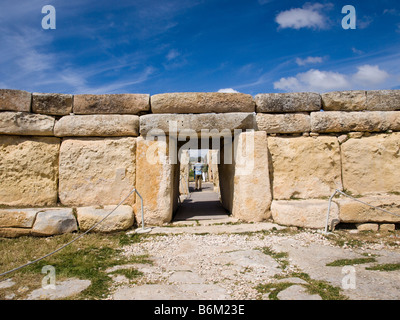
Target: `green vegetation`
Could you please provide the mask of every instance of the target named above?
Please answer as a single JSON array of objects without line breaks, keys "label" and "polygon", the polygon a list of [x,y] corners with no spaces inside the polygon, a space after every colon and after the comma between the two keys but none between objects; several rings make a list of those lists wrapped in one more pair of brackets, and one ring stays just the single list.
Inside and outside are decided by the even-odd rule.
[{"label": "green vegetation", "polygon": [[326,264],[326,266],[339,266],[354,265],[367,263],[376,262],[376,259],[371,257],[369,258],[365,258],[347,259],[342,259],[336,260],[330,263]]},{"label": "green vegetation", "polygon": [[379,264],[371,267],[367,267],[366,270],[386,271],[393,271],[400,270],[400,263],[395,263],[393,264]]},{"label": "green vegetation", "polygon": [[289,261],[287,260],[288,256],[288,253],[284,252],[276,252],[270,248],[268,247],[263,247],[258,249],[265,254],[270,256],[274,259],[279,263],[281,269],[285,270],[288,265],[289,265]]}]

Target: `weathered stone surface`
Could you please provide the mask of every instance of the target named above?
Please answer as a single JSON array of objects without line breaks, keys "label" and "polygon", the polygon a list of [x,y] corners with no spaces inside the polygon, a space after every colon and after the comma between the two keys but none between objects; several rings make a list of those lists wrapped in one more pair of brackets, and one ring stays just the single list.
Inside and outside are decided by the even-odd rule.
[{"label": "weathered stone surface", "polygon": [[313,132],[326,133],[331,132],[335,133],[355,131],[368,132],[384,132],[388,130],[393,130],[397,131],[400,130],[400,112],[396,111],[390,111],[386,112],[382,111],[356,112],[326,111],[328,112],[315,112],[311,113],[311,129]]},{"label": "weathered stone surface", "polygon": [[364,223],[360,224],[356,224],[357,230],[362,231],[370,231],[377,232],[379,230],[379,226],[378,224],[370,223]]},{"label": "weathered stone surface", "polygon": [[369,137],[364,137],[360,139],[350,139],[341,145],[343,178],[343,187],[355,195],[365,195],[371,193],[385,193],[398,192],[400,189],[400,177],[395,171],[400,167],[400,133],[394,133],[392,134],[385,134],[373,135]]},{"label": "weathered stone surface", "polygon": [[74,98],[73,112],[76,114],[141,114],[150,110],[150,96],[147,94],[112,94],[98,95],[82,94],[80,95],[75,95]]},{"label": "weathered stone surface", "polygon": [[235,163],[235,168],[234,189],[231,191],[234,193],[232,215],[236,218],[245,221],[254,221],[258,222],[270,218],[270,207],[272,199],[270,185],[268,159],[268,151],[267,136],[265,132],[260,131],[252,133],[242,133],[239,138],[237,152],[237,157]]},{"label": "weathered stone surface", "polygon": [[[318,200],[313,199],[309,200],[276,200],[272,201],[271,208],[272,215],[274,222],[282,225],[318,229],[325,228],[328,204],[328,200]],[[328,227],[331,224],[332,220],[339,218],[339,209],[336,203],[332,202],[330,210],[329,221]]]},{"label": "weathered stone surface", "polygon": [[213,92],[209,93],[201,92],[189,92],[187,93],[171,93],[159,94],[151,96],[151,107],[152,113],[219,113],[242,112],[255,112],[255,104],[251,95],[239,93],[217,93]]},{"label": "weathered stone surface", "polygon": [[15,135],[24,135],[47,136],[52,136],[55,120],[53,117],[45,115],[36,114],[21,112],[5,112],[0,112],[0,134]]},{"label": "weathered stone surface", "polygon": [[395,224],[381,224],[379,227],[379,231],[384,232],[394,232],[396,228]]},{"label": "weathered stone surface", "polygon": [[373,90],[371,91],[367,91],[367,110],[376,111],[393,111],[400,110],[400,90]]},{"label": "weathered stone surface", "polygon": [[77,231],[77,224],[74,214],[73,216],[72,208],[56,208],[52,209],[45,209],[38,213],[34,224],[32,228],[32,234],[36,236],[48,236],[62,234]]},{"label": "weathered stone surface", "polygon": [[[144,200],[144,219],[146,224],[155,225],[160,225],[171,221],[173,208],[173,187],[174,165],[169,164],[169,159],[167,155],[167,146],[165,142],[153,141],[146,140],[141,137],[137,138],[136,167],[136,188],[140,193]],[[141,223],[141,202],[137,198],[135,212],[138,223]]]},{"label": "weathered stone surface", "polygon": [[73,100],[73,95],[69,94],[47,93],[32,93],[32,112],[37,113],[52,115],[66,115],[72,112]]},{"label": "weathered stone surface", "polygon": [[256,113],[272,113],[279,112],[277,113],[294,112],[302,112],[319,111],[321,108],[321,98],[319,94],[315,93],[299,92],[301,93],[276,93],[260,94],[256,95],[255,99],[256,105]]},{"label": "weathered stone surface", "polygon": [[278,293],[277,298],[280,300],[322,300],[322,298],[317,294],[310,294],[304,286],[298,285],[293,285]]},{"label": "weathered stone surface", "polygon": [[8,227],[23,228],[32,228],[37,213],[41,210],[39,209],[0,209],[0,228]]},{"label": "weathered stone surface", "polygon": [[11,206],[38,206],[55,205],[57,201],[58,160],[60,140],[56,138],[38,137],[0,136],[0,204]]},{"label": "weathered stone surface", "polygon": [[57,121],[54,128],[54,136],[67,137],[80,136],[84,137],[109,136],[138,136],[139,132],[139,116],[135,115],[76,115],[72,116],[66,116]]},{"label": "weathered stone surface", "polygon": [[[135,185],[135,158],[136,138],[128,137],[123,138],[75,138],[65,139],[62,143],[60,150],[59,181],[59,197],[62,204],[72,206],[110,205],[117,204],[128,195]],[[133,196],[124,204],[132,204],[134,200]]]},{"label": "weathered stone surface", "polygon": [[24,91],[20,90],[4,89],[0,89],[0,111],[10,111],[31,112],[31,93]]},{"label": "weathered stone surface", "polygon": [[115,210],[111,215],[110,213],[117,207],[109,205],[101,208],[95,207],[83,207],[77,208],[77,218],[80,230],[83,231],[87,231],[102,220],[109,214],[110,214],[104,221],[91,230],[94,232],[102,232],[106,233],[125,230],[129,228],[133,225],[134,221],[134,215],[132,207],[128,205],[122,205]]},{"label": "weathered stone surface", "polygon": [[256,119],[254,113],[227,113],[221,114],[210,113],[206,114],[157,114],[145,115],[140,117],[140,135],[156,135],[162,132],[166,135],[172,133],[187,134],[189,135],[199,133],[204,130],[206,134],[215,132],[217,133],[231,132],[236,129],[241,130],[256,128]]},{"label": "weathered stone surface", "polygon": [[394,195],[383,194],[379,195],[374,195],[358,198],[356,199],[393,213],[392,214],[376,209],[364,204],[348,198],[335,199],[335,202],[338,203],[340,210],[340,221],[347,223],[387,222],[400,223],[400,196]]},{"label": "weathered stone surface", "polygon": [[301,113],[273,114],[268,114],[258,113],[256,116],[258,130],[262,130],[268,133],[283,133],[281,134],[290,133],[300,133],[307,132],[311,131],[310,118],[309,114]]},{"label": "weathered stone surface", "polygon": [[323,110],[328,111],[361,111],[366,110],[367,106],[367,96],[366,91],[356,90],[354,91],[342,91],[330,92],[321,94]]},{"label": "weathered stone surface", "polygon": [[31,229],[29,228],[17,228],[11,227],[9,228],[0,228],[0,237],[9,238],[15,238],[23,236],[30,236],[31,234]]},{"label": "weathered stone surface", "polygon": [[41,288],[34,290],[28,295],[27,300],[58,300],[67,298],[78,294],[89,287],[91,284],[91,280],[69,279],[66,280],[61,282],[56,283],[55,289],[49,289]]},{"label": "weathered stone surface", "polygon": [[307,199],[331,196],[334,190],[342,188],[339,144],[336,137],[320,136],[318,137],[269,137],[268,142],[269,150],[272,158],[273,178],[273,198],[279,200],[295,198]]}]

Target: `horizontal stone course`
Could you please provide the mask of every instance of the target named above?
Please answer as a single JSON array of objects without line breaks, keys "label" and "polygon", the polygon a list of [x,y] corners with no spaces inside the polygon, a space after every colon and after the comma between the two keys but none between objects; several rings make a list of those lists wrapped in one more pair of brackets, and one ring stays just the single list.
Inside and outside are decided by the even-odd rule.
[{"label": "horizontal stone course", "polygon": [[32,93],[32,112],[37,113],[51,115],[66,115],[72,112],[73,102],[73,95],[69,94],[45,93]]},{"label": "horizontal stone course", "polygon": [[258,130],[262,131],[266,131],[268,133],[280,133],[285,134],[310,132],[311,130],[310,116],[306,113],[298,113],[276,114],[270,114],[258,113],[256,116]]},{"label": "horizontal stone course", "polygon": [[21,90],[4,89],[0,89],[0,111],[10,111],[31,112],[31,93]]},{"label": "horizontal stone course", "polygon": [[353,91],[341,91],[329,92],[321,94],[322,106],[323,110],[328,111],[362,111],[367,109],[367,96],[366,91],[358,90]]},{"label": "horizontal stone course", "polygon": [[371,90],[366,92],[367,102],[367,110],[374,111],[395,111],[400,110],[400,90]]},{"label": "horizontal stone course", "polygon": [[4,112],[0,112],[0,134],[11,135],[21,135],[44,136],[53,136],[53,131],[55,122],[55,118],[50,116],[40,114],[36,114],[23,112],[12,112],[6,111]]},{"label": "horizontal stone course", "polygon": [[321,108],[321,97],[318,93],[300,92],[298,93],[275,93],[259,94],[255,96],[256,108],[256,113],[275,113],[298,112],[304,112],[319,111]]}]

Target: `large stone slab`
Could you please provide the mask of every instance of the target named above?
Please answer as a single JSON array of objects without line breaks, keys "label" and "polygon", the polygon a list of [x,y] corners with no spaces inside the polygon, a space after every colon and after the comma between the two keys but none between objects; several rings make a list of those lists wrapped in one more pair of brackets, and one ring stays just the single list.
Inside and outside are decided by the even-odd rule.
[{"label": "large stone slab", "polygon": [[325,93],[321,94],[323,110],[328,111],[362,111],[367,109],[367,96],[366,91],[358,90],[353,91],[338,91]]},{"label": "large stone slab", "polygon": [[268,145],[272,160],[273,184],[273,198],[279,200],[300,198],[305,199],[325,197],[330,196],[334,190],[342,188],[341,175],[341,171],[340,150],[338,141],[336,137],[321,136],[317,137],[268,137]]},{"label": "large stone slab", "polygon": [[255,112],[255,104],[251,95],[239,93],[226,93],[204,92],[189,92],[187,93],[171,93],[159,94],[151,96],[151,107],[152,113],[217,113],[240,112]]},{"label": "large stone slab", "polygon": [[51,115],[56,115],[60,116],[62,115],[66,115],[72,112],[73,100],[73,95],[69,94],[45,93],[32,93],[32,112],[37,113]]},{"label": "large stone slab", "polygon": [[376,111],[396,111],[396,110],[400,111],[400,90],[374,90],[370,91],[367,91],[367,110]]},{"label": "large stone slab", "polygon": [[[327,200],[320,200],[313,199],[309,200],[273,200],[271,206],[272,217],[275,223],[282,225],[318,229],[325,228],[327,212],[329,201]],[[339,219],[339,209],[336,203],[332,202],[331,204],[328,227],[330,226],[333,220]]]},{"label": "large stone slab", "polygon": [[333,200],[339,205],[340,211],[340,221],[347,223],[365,223],[369,222],[390,223],[400,223],[400,196],[396,195],[383,194],[379,195],[374,195],[363,197],[359,197],[356,199],[373,206],[378,207],[392,213],[392,214],[379,210],[357,201],[349,198],[343,198]]},{"label": "large stone slab", "polygon": [[72,137],[76,136],[87,137],[110,136],[108,137],[117,136],[138,136],[139,132],[139,116],[135,115],[75,115],[71,116],[66,116],[57,121],[54,128],[54,135],[61,137]]},{"label": "large stone slab", "polygon": [[202,129],[210,133],[214,131],[218,133],[231,132],[235,130],[256,129],[256,119],[254,113],[209,113],[205,114],[157,114],[145,115],[140,117],[140,134],[143,135],[152,134],[157,135],[160,131],[166,135],[179,133],[184,134],[200,133]]},{"label": "large stone slab", "polygon": [[60,141],[58,138],[42,137],[0,136],[0,204],[11,206],[40,206],[55,205],[57,201],[58,161]]},{"label": "large stone slab", "polygon": [[139,114],[148,112],[150,109],[150,96],[147,94],[110,94],[98,95],[83,94],[79,95],[75,95],[74,98],[73,112],[76,114]]},{"label": "large stone slab", "polygon": [[310,116],[305,113],[297,113],[275,114],[270,114],[258,113],[256,116],[258,130],[266,131],[268,133],[280,133],[285,134],[310,132],[311,128],[310,121]]},{"label": "large stone slab", "polygon": [[52,136],[55,120],[53,117],[45,115],[36,114],[21,112],[11,112],[8,111],[0,113],[0,134],[13,135],[23,135],[46,136]]},{"label": "large stone slab", "polygon": [[32,228],[34,222],[37,214],[41,209],[2,209],[0,212],[0,228],[10,227],[21,228]]},{"label": "large stone slab", "polygon": [[265,132],[244,133],[240,134],[237,149],[237,155],[235,163],[235,172],[233,193],[233,204],[232,215],[236,218],[245,221],[259,222],[270,218],[270,207],[272,199],[270,186],[269,171],[269,162],[267,136]]},{"label": "large stone slab", "polygon": [[400,133],[395,133],[391,134],[380,134],[358,139],[350,139],[341,145],[343,173],[343,187],[355,195],[363,195],[371,193],[383,193],[398,192],[400,189],[400,177],[397,173],[397,168],[400,168]]},{"label": "large stone slab", "polygon": [[72,208],[53,208],[49,209],[45,209],[38,213],[36,219],[32,228],[32,234],[36,236],[49,236],[67,233],[77,231],[77,223],[74,215],[73,214]]},{"label": "large stone slab", "polygon": [[[59,197],[62,204],[72,206],[112,205],[117,204],[128,195],[135,185],[135,160],[136,138],[130,137],[123,138],[71,138],[63,140],[60,150],[60,158]],[[133,204],[134,200],[133,195],[125,204]]]},{"label": "large stone slab", "polygon": [[4,89],[0,89],[0,111],[9,111],[30,112],[31,110],[31,93],[24,91],[20,90]]},{"label": "large stone slab", "polygon": [[301,93],[275,93],[259,94],[255,96],[256,108],[256,113],[271,113],[302,112],[319,111],[321,108],[321,96],[317,93],[299,92]]},{"label": "large stone slab", "polygon": [[384,132],[388,130],[392,130],[396,131],[400,130],[400,111],[386,111],[352,112],[330,111],[325,112],[315,112],[311,113],[311,129],[313,132],[324,133],[332,132],[333,133],[358,131],[363,132]]},{"label": "large stone slab", "polygon": [[99,232],[106,233],[125,230],[129,228],[133,225],[134,221],[134,215],[132,207],[128,205],[123,205],[119,207],[109,205],[102,207],[83,207],[77,208],[77,218],[80,230],[83,231],[87,231],[88,230],[105,218],[105,220],[92,229],[93,232]]}]

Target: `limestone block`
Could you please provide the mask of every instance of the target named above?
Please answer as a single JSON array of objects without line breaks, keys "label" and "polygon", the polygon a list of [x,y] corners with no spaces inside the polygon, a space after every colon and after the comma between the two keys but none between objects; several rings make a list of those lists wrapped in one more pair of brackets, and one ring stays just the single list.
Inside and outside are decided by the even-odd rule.
[{"label": "limestone block", "polygon": [[340,153],[339,143],[336,137],[319,136],[317,137],[268,137],[268,145],[272,160],[273,176],[273,198],[278,200],[289,199],[305,199],[325,197],[330,196],[334,190],[342,188],[341,176]]},{"label": "limestone block", "polygon": [[71,137],[78,136],[85,137],[110,136],[108,137],[117,136],[138,136],[139,132],[139,116],[135,115],[74,115],[72,116],[66,116],[57,121],[54,128],[54,132],[55,136],[64,137]]},{"label": "limestone block", "polygon": [[310,120],[310,116],[305,113],[297,113],[275,114],[268,114],[258,113],[256,117],[257,122],[258,130],[262,130],[268,133],[280,133],[284,134],[309,132],[311,129]]},{"label": "limestone block", "polygon": [[0,112],[0,134],[13,135],[24,135],[47,136],[52,136],[55,120],[53,117],[45,115],[36,114],[21,112],[7,112]]},{"label": "limestone block", "polygon": [[4,89],[0,89],[0,111],[9,111],[30,112],[31,110],[31,93],[24,91],[20,90]]},{"label": "limestone block", "polygon": [[384,232],[394,232],[396,228],[396,225],[394,224],[381,224],[379,227],[379,231]]},{"label": "limestone block", "polygon": [[[173,204],[173,193],[174,165],[170,164],[167,154],[168,150],[166,142],[146,140],[141,137],[137,138],[136,166],[137,170],[136,179],[136,188],[143,198],[144,212],[144,219],[146,224],[155,225],[159,225],[170,222],[172,218]],[[138,223],[141,223],[141,204],[140,199],[137,199],[135,212]]]},{"label": "limestone block", "polygon": [[150,110],[150,96],[147,94],[110,94],[98,95],[82,94],[80,95],[75,95],[74,98],[73,112],[76,114],[141,114]]},{"label": "limestone block", "polygon": [[2,209],[0,212],[0,228],[14,227],[17,228],[32,228],[35,219],[37,214],[41,209]]},{"label": "limestone block", "polygon": [[69,94],[45,93],[32,93],[32,112],[50,115],[66,115],[72,112],[73,100],[73,95]]},{"label": "limestone block", "polygon": [[[327,200],[318,200],[312,199],[310,200],[276,200],[272,201],[271,208],[272,216],[275,223],[282,225],[318,229],[325,228],[327,212],[329,201]],[[331,204],[328,227],[330,226],[333,220],[339,219],[339,209],[336,203],[332,202]]]},{"label": "limestone block", "polygon": [[140,117],[140,135],[155,134],[162,131],[164,134],[177,133],[184,134],[199,133],[204,129],[206,134],[211,133],[214,131],[218,133],[231,132],[235,130],[256,129],[256,119],[254,113],[246,113],[221,113],[217,114],[213,113],[201,114],[155,114],[145,115]]},{"label": "limestone block", "polygon": [[218,113],[241,112],[255,112],[255,104],[251,95],[239,93],[193,92],[188,92],[186,93],[171,93],[159,94],[151,96],[151,107],[152,113]]},{"label": "limestone block", "polygon": [[391,134],[385,134],[373,135],[369,137],[364,137],[360,139],[350,139],[341,145],[343,176],[343,187],[355,195],[365,195],[371,193],[385,193],[398,192],[400,189],[400,177],[397,173],[397,170],[400,166],[400,133],[395,133]]},{"label": "limestone block", "polygon": [[270,207],[272,199],[270,185],[268,159],[268,151],[267,136],[265,132],[261,131],[252,133],[242,133],[239,137],[237,151],[237,157],[235,163],[234,189],[230,192],[234,192],[232,215],[236,218],[245,221],[262,221],[270,218]]},{"label": "limestone block", "polygon": [[[59,181],[59,197],[62,204],[72,206],[112,205],[117,204],[128,195],[131,190],[135,187],[135,158],[136,138],[128,137],[123,138],[71,138],[63,140],[60,150]],[[132,204],[135,196],[131,196],[125,204]]]},{"label": "limestone block", "polygon": [[[109,205],[100,208],[92,206],[93,207],[83,207],[77,208],[77,218],[80,230],[83,231],[87,231],[102,220],[109,214],[110,214],[104,221],[91,230],[94,232],[102,232],[106,233],[125,230],[129,228],[133,225],[134,221],[134,215],[132,207],[128,205],[122,205],[116,209],[115,205],[113,206]],[[113,212],[111,211],[116,210]]]},{"label": "limestone block", "polygon": [[317,93],[299,92],[301,93],[277,93],[259,94],[255,96],[256,108],[256,113],[271,113],[302,112],[319,111],[321,108],[321,96]]},{"label": "limestone block", "polygon": [[60,141],[58,138],[40,137],[0,136],[0,204],[11,206],[38,206],[55,205],[57,201],[58,161]]},{"label": "limestone block", "polygon": [[396,131],[400,130],[400,112],[396,111],[390,111],[386,112],[382,111],[356,112],[326,111],[328,112],[315,112],[311,113],[311,129],[313,132],[326,133],[331,132],[335,133],[355,131],[366,132],[384,132],[388,130],[392,130]]},{"label": "limestone block", "polygon": [[353,91],[338,91],[325,93],[321,94],[323,110],[328,111],[361,111],[366,110],[367,106],[367,96],[366,91],[358,90]]},{"label": "limestone block", "polygon": [[367,91],[367,110],[376,111],[393,111],[400,110],[400,90],[373,90],[371,91]]},{"label": "limestone block", "polygon": [[392,214],[376,209],[364,204],[348,198],[335,199],[335,202],[338,203],[340,210],[340,220],[346,223],[364,223],[371,222],[380,223],[384,222],[393,223],[400,223],[400,196],[385,194],[374,195],[357,198],[359,200],[392,213]]},{"label": "limestone block", "polygon": [[77,223],[74,215],[71,208],[54,208],[52,209],[45,209],[38,213],[34,224],[32,230],[32,235],[39,236],[48,236],[62,234],[77,231]]},{"label": "limestone block", "polygon": [[29,228],[17,228],[11,227],[9,228],[0,228],[0,237],[9,238],[15,238],[23,236],[27,236],[31,235],[31,229]]},{"label": "limestone block", "polygon": [[362,231],[370,231],[377,232],[379,228],[379,226],[378,224],[370,223],[365,223],[361,224],[356,224],[357,230]]}]

